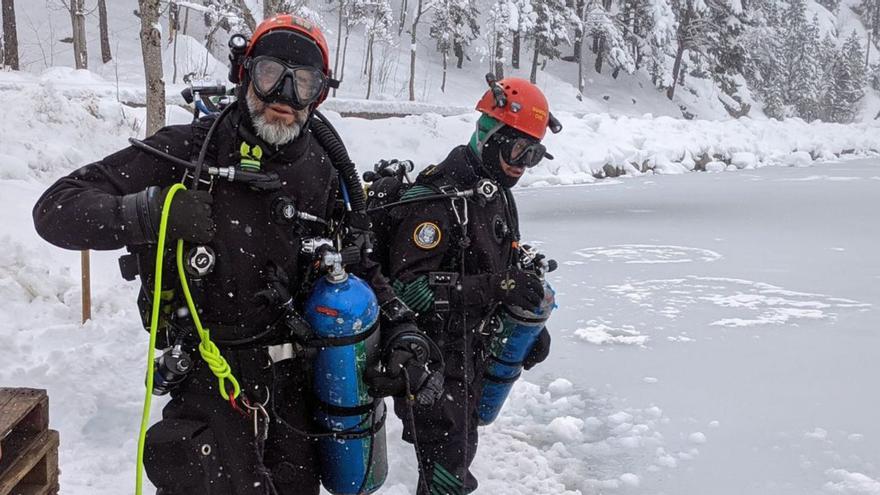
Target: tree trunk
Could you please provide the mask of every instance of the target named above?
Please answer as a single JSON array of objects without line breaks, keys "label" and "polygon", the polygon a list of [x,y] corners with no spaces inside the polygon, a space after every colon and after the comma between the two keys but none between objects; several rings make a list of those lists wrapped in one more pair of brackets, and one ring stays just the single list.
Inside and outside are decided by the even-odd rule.
[{"label": "tree trunk", "polygon": [[573,45],[573,58],[580,63],[582,58],[582,49],[585,33],[583,28],[585,5],[585,0],[577,0],[576,5],[577,18],[582,22],[576,26],[575,35],[575,39]]},{"label": "tree trunk", "polygon": [[106,64],[112,60],[112,56],[110,44],[106,4],[106,0],[98,0],[99,24],[102,62]]},{"label": "tree trunk", "polygon": [[161,34],[158,29],[160,0],[139,0],[139,8],[141,16],[141,26],[140,35],[146,80],[146,96],[147,118],[146,136],[151,136],[165,125],[165,85],[163,79],[163,73],[161,53]]},{"label": "tree trunk", "polygon": [[601,74],[604,60],[604,56],[605,48],[606,43],[604,34],[599,36],[598,41],[598,48],[595,61],[595,68],[596,72]]},{"label": "tree trunk", "polygon": [[503,64],[503,43],[500,35],[497,35],[495,44],[494,61],[494,75],[499,79],[503,78],[504,69]]},{"label": "tree trunk", "polygon": [[187,35],[188,21],[190,9],[186,8],[184,16],[184,20],[182,32],[185,35]]},{"label": "tree trunk", "polygon": [[84,0],[70,0],[69,9],[73,35],[73,44],[76,69],[88,69],[88,64],[87,43],[85,25]]},{"label": "tree trunk", "polygon": [[172,63],[173,67],[172,79],[172,83],[176,85],[177,79],[177,35],[179,27],[179,5],[171,2],[169,12],[169,20],[168,24],[169,28],[169,42],[173,43]]},{"label": "tree trunk", "polygon": [[532,84],[536,84],[536,79],[538,63],[539,53],[540,47],[540,43],[537,39],[535,42],[533,58],[531,68],[530,77],[530,81]]},{"label": "tree trunk", "polygon": [[372,36],[368,35],[365,39],[365,43],[364,58],[362,66],[362,72],[365,77],[368,73],[368,68],[371,51],[371,46]]},{"label": "tree trunk", "polygon": [[512,43],[511,64],[514,69],[520,69],[520,58],[521,38],[521,34],[519,30],[516,30],[513,35]]},{"label": "tree trunk", "polygon": [[19,61],[16,20],[15,15],[14,0],[2,0],[3,49],[3,65],[10,67],[13,70],[19,70]]},{"label": "tree trunk", "polygon": [[457,59],[456,67],[461,70],[464,58],[464,49],[460,41],[455,41],[453,44],[453,52]]},{"label": "tree trunk", "polygon": [[409,98],[409,101],[415,101],[414,86],[415,75],[417,31],[418,24],[423,13],[423,0],[419,0],[417,5],[416,14],[412,24],[411,31],[410,60]]},{"label": "tree trunk", "polygon": [[[336,51],[334,61],[334,66],[332,75],[341,81],[341,77],[338,76],[338,67],[340,63],[340,53],[342,42],[342,34],[344,23],[344,0],[339,0],[339,16],[337,34]],[[337,88],[333,88],[333,95],[335,98]]]},{"label": "tree trunk", "polygon": [[441,87],[441,92],[445,92],[445,87],[447,75],[448,57],[448,48],[443,51],[442,55],[443,59],[443,67]]},{"label": "tree trunk", "polygon": [[675,59],[673,67],[673,82],[671,87],[667,89],[667,98],[671,100],[673,99],[676,87],[678,82],[679,76],[679,72],[681,68],[682,59],[685,47],[683,40],[679,40]]},{"label": "tree trunk", "polygon": [[398,36],[401,36],[405,25],[406,21],[408,2],[407,0],[401,0],[401,6],[399,20]]},{"label": "tree trunk", "polygon": [[[342,56],[342,60],[340,70],[339,79],[340,83],[344,79],[344,75],[346,63],[347,49],[350,33],[347,29],[346,34],[344,41]],[[334,96],[335,94],[335,88],[334,90]]]},{"label": "tree trunk", "polygon": [[584,86],[584,78],[583,59],[581,51],[583,47],[582,42],[579,46],[579,51],[575,52],[575,56],[577,57],[578,67],[578,92],[579,90],[578,99],[582,100],[583,95],[585,87]]},{"label": "tree trunk", "polygon": [[366,99],[369,99],[371,94],[373,74],[373,37],[370,37],[369,41],[368,56],[368,86],[366,95]]}]

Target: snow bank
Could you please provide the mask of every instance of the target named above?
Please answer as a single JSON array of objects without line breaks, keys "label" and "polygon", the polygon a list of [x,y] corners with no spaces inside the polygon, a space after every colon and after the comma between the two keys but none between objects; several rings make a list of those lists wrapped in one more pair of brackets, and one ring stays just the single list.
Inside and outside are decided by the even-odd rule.
[{"label": "snow bank", "polygon": [[[577,115],[560,111],[564,132],[544,138],[549,151],[554,157],[528,172],[521,181],[521,186],[561,185],[592,182],[600,178],[641,175],[646,173],[679,174],[694,171],[732,171],[772,165],[809,166],[817,161],[879,153],[880,147],[880,125],[808,123],[798,119],[784,121],[743,119],[720,121],[685,120],[647,115],[638,118],[603,114]],[[0,158],[4,163],[0,177],[23,179],[31,175],[42,177],[55,176],[124,146],[126,138],[143,133],[144,111],[118,103],[142,101],[143,89],[108,81],[87,71],[53,67],[39,76],[16,73],[0,73],[0,94],[4,99],[4,118],[0,124]],[[339,129],[354,160],[363,172],[381,158],[406,158],[415,160],[418,170],[443,159],[452,147],[466,142],[473,131],[477,113],[452,105],[431,105],[416,103],[329,99],[323,110]],[[177,105],[169,107],[171,122],[186,122],[190,116]],[[344,117],[339,114],[388,115],[416,113],[408,116],[379,119]],[[180,101],[177,86],[167,90],[171,104]]]},{"label": "snow bank", "polygon": [[[548,134],[544,141],[553,157],[528,172],[521,181],[522,185],[555,185],[593,182],[597,179],[622,175],[637,176],[646,173],[675,174],[696,170],[726,171],[774,165],[807,166],[817,161],[878,153],[880,149],[880,126],[873,124],[848,125],[804,122],[798,118],[784,121],[743,119],[722,121],[685,120],[647,115],[637,118],[600,114],[580,116],[561,112],[559,117],[565,128],[559,135]],[[452,146],[466,142],[474,128],[476,113],[471,112],[461,115],[444,117],[433,113],[378,120],[333,117],[357,162],[364,170],[381,158],[410,158],[420,167],[442,160]]]},{"label": "snow bank", "polygon": [[[130,87],[120,87],[119,101],[116,94],[117,87],[88,71],[53,67],[39,76],[10,72],[0,72],[0,99],[3,103],[0,125],[0,179],[39,179],[48,182],[80,166],[112,153],[125,146],[129,137],[143,137],[145,125],[145,109],[128,107],[119,102],[132,95]],[[176,106],[168,106],[168,118],[170,122],[186,122],[191,118],[186,111]]]}]

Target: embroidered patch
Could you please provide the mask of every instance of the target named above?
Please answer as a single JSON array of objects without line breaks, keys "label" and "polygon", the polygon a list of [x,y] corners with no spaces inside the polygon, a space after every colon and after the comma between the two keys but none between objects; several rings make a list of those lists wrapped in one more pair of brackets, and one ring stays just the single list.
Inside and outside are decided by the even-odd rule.
[{"label": "embroidered patch", "polygon": [[436,224],[431,222],[423,222],[416,227],[413,234],[413,241],[420,249],[432,249],[439,245],[442,238],[442,232]]}]

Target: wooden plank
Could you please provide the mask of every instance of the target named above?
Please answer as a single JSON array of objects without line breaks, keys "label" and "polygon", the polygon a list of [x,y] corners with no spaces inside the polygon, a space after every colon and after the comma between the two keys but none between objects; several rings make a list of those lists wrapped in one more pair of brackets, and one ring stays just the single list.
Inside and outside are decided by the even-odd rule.
[{"label": "wooden plank", "polygon": [[58,446],[56,445],[49,450],[45,455],[15,487],[10,495],[53,495],[57,494],[59,489],[58,482],[59,471],[58,466]]},{"label": "wooden plank", "polygon": [[22,451],[36,439],[41,432],[45,432],[48,428],[49,419],[48,400],[45,390],[31,389],[8,389],[0,389],[0,396],[5,400],[0,400],[0,448],[3,452],[0,462],[0,475],[11,466],[13,462],[20,457]]},{"label": "wooden plank", "polygon": [[82,323],[85,324],[91,317],[91,291],[90,268],[90,252],[86,250],[81,252],[81,266],[82,304]]},{"label": "wooden plank", "polygon": [[18,456],[5,472],[0,472],[0,495],[41,494],[50,493],[53,488],[57,489],[57,454],[59,443],[59,433],[54,430],[45,431]]},{"label": "wooden plank", "polygon": [[[0,438],[5,436],[35,407],[39,406],[41,401],[45,400],[47,404],[48,398],[45,390],[24,388],[0,388]],[[48,426],[48,413],[45,413],[46,429]]]}]

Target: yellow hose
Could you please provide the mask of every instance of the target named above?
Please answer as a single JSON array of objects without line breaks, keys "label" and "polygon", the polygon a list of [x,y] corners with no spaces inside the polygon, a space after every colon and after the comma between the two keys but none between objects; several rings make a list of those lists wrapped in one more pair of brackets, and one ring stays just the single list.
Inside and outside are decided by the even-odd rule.
[{"label": "yellow hose", "polygon": [[[169,190],[164,200],[159,229],[154,279],[149,344],[147,358],[147,367],[146,390],[138,439],[136,483],[136,495],[142,495],[144,449],[146,434],[149,424],[154,377],[155,346],[159,320],[162,286],[162,274],[168,218],[173,197],[178,191],[187,189],[183,184],[175,184]],[[220,394],[225,401],[230,399],[224,383],[229,381],[233,389],[233,399],[238,397],[240,390],[239,383],[232,374],[229,366],[214,343],[210,339],[209,330],[202,327],[195,305],[190,293],[183,264],[183,241],[178,239],[177,250],[177,264],[179,277],[187,305],[200,338],[199,352],[211,370],[218,378]]]}]

